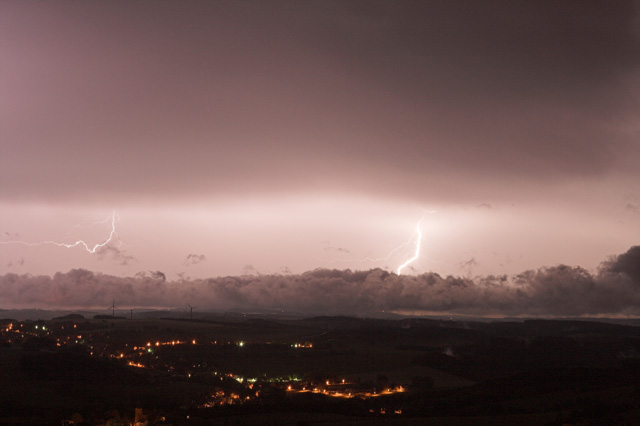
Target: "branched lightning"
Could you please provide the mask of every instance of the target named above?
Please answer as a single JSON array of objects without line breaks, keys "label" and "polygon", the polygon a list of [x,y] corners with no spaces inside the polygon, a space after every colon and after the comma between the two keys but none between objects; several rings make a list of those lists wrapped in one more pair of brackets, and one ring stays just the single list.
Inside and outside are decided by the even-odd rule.
[{"label": "branched lightning", "polygon": [[409,259],[407,260],[397,268],[397,274],[400,275],[403,268],[404,268],[416,260],[420,255],[421,242],[422,238],[422,233],[420,228],[420,224],[424,218],[424,214],[421,219],[417,222],[416,227],[417,238],[416,242],[415,251],[414,255]]},{"label": "branched lightning", "polygon": [[118,239],[116,228],[116,223],[119,219],[119,215],[115,211],[104,220],[95,224],[95,225],[111,222],[111,230],[108,237],[104,242],[96,244],[92,246],[84,241],[83,240],[79,240],[73,243],[65,243],[53,241],[44,241],[35,243],[13,240],[0,242],[0,244],[17,244],[29,246],[54,245],[59,247],[70,248],[81,246],[89,253],[94,254],[101,248],[106,246],[113,241]]},{"label": "branched lightning", "polygon": [[414,255],[409,259],[407,260],[397,268],[397,274],[400,275],[402,270],[420,257],[420,251],[422,239],[422,233],[420,227],[421,222],[423,221],[427,213],[436,213],[436,211],[423,210],[423,215],[416,224],[416,232],[406,241],[393,249],[384,257],[375,258],[371,257],[367,257],[356,259],[321,259],[324,260],[346,262],[380,262],[389,260],[395,253],[411,244],[414,239],[416,239]]},{"label": "branched lightning", "polygon": [[393,255],[395,253],[401,249],[411,244],[412,239],[413,241],[413,236],[405,242],[401,244],[393,249],[385,256],[376,258],[367,256],[362,258],[350,259],[329,259],[318,257],[317,258],[324,261],[337,262],[380,262],[389,260]]}]

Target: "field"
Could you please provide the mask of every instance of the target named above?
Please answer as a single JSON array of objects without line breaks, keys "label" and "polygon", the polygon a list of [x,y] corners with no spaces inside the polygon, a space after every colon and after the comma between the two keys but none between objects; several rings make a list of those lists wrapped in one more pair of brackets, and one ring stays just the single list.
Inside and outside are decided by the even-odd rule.
[{"label": "field", "polygon": [[191,320],[183,318],[89,319],[62,319],[46,321],[5,321],[0,350],[0,424],[57,424],[79,412],[85,424],[132,423],[134,408],[142,408],[151,424],[290,425],[342,424],[347,425],[486,425],[637,424],[640,417],[640,327],[583,321],[468,322],[418,319],[388,320],[336,317],[293,319],[212,315]]}]

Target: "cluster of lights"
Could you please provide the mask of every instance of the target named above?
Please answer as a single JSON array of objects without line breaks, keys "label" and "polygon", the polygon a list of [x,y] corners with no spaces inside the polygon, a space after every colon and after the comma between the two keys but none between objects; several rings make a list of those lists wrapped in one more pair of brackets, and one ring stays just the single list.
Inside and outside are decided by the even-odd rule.
[{"label": "cluster of lights", "polygon": [[312,388],[308,388],[305,386],[296,389],[290,383],[286,389],[288,392],[307,393],[313,393],[322,394],[333,397],[342,398],[352,398],[357,397],[364,398],[377,397],[383,395],[388,395],[405,392],[405,390],[401,385],[394,388],[387,388],[380,392],[358,391],[348,391],[348,386],[352,384],[345,381],[347,380],[343,379],[339,382],[333,383],[328,380],[324,383],[327,388],[316,386]]},{"label": "cluster of lights", "polygon": [[[387,414],[387,410],[390,414],[391,412],[391,411],[384,408],[381,408],[379,411],[380,414]],[[402,409],[394,409],[393,412],[395,414],[402,414]],[[370,409],[369,411],[370,413],[374,413],[377,411],[373,409]]]},{"label": "cluster of lights", "polygon": [[[155,343],[149,342],[146,343],[146,348],[165,346],[171,346],[187,344],[187,341],[173,340],[171,341],[164,341],[166,342],[156,341]],[[133,350],[140,350],[145,349],[145,346],[140,347],[136,346],[134,346]],[[196,345],[197,342],[194,338],[191,342],[191,344]]]},{"label": "cluster of lights", "polygon": [[[217,406],[231,405],[238,404],[244,402],[240,395],[236,393],[232,392],[228,394],[221,390],[214,393],[210,396],[209,400],[200,406],[202,408],[209,408]],[[244,400],[249,400],[250,398],[248,395]]]},{"label": "cluster of lights", "polygon": [[[287,378],[276,378],[268,380],[286,385],[286,391],[298,393],[308,392],[321,394],[336,398],[367,398],[393,394],[405,391],[403,387],[387,388],[379,392],[368,390],[354,390],[349,382],[344,379],[337,381],[326,380],[322,383],[310,388],[293,383],[300,382],[300,378],[291,377]],[[251,390],[251,396],[242,396],[236,393],[228,393],[224,391],[217,391],[200,407],[209,407],[242,403],[254,397],[259,397],[259,392],[256,384],[257,378],[247,378],[229,373],[211,372],[222,380],[224,376],[232,379],[245,386],[247,390]],[[179,340],[148,342],[143,346],[134,346],[133,350],[141,355],[145,352],[153,353],[154,349],[163,346],[184,345],[190,343],[196,345],[196,339],[189,341]],[[119,359],[123,359],[129,367],[144,368],[148,366],[135,359],[131,359],[125,351],[114,353],[108,356]],[[313,344],[309,342],[298,342],[290,345],[294,349],[306,348],[313,348]],[[12,323],[6,326],[6,332],[19,332]],[[34,325],[35,330],[47,331],[47,326],[41,325]],[[67,336],[67,340],[73,338],[82,339],[82,334]],[[247,343],[243,341],[236,341],[235,344],[239,347],[244,347]],[[192,373],[188,372],[187,377],[192,377]],[[60,347],[60,338],[56,344]],[[211,343],[217,345],[217,341]],[[77,328],[74,323],[73,328]]]}]

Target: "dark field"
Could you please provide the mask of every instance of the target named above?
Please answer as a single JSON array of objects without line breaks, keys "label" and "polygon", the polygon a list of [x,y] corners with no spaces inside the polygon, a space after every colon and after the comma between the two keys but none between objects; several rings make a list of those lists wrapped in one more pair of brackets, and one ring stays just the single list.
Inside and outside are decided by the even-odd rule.
[{"label": "dark field", "polygon": [[105,424],[244,425],[565,425],[640,425],[640,327],[601,322],[544,320],[481,322],[416,319],[390,320],[331,317],[291,319],[202,314],[195,320],[175,318],[93,319],[70,317],[38,322],[2,320],[2,342],[0,349],[0,424],[31,424],[60,425],[62,420],[91,425]]}]

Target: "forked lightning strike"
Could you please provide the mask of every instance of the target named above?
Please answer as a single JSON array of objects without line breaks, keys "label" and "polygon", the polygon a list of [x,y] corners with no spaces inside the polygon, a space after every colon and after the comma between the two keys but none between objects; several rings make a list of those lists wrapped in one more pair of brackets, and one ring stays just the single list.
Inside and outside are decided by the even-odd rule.
[{"label": "forked lightning strike", "polygon": [[[396,271],[399,276],[401,274],[402,270],[420,257],[420,253],[422,238],[422,233],[420,227],[421,222],[423,221],[427,213],[436,213],[436,211],[423,210],[423,215],[417,223],[416,228],[417,239],[416,242],[414,255],[399,266]],[[352,261],[365,262],[377,262],[389,260],[394,253],[407,246],[414,240],[415,234],[410,237],[408,241],[400,245],[389,252],[387,256],[380,258],[375,258],[367,257],[359,259],[333,259],[330,261],[354,262]]]},{"label": "forked lightning strike", "polygon": [[424,214],[423,217],[417,222],[416,227],[416,231],[418,236],[416,242],[416,246],[414,256],[409,259],[402,264],[397,268],[397,274],[400,275],[403,268],[404,268],[419,258],[420,254],[421,243],[422,237],[422,233],[420,228],[420,224],[424,218]]},{"label": "forked lightning strike", "polygon": [[111,230],[108,238],[104,242],[96,244],[92,247],[83,240],[79,240],[73,243],[64,243],[53,241],[45,241],[36,243],[32,243],[20,241],[6,241],[0,242],[0,244],[19,244],[29,246],[54,245],[59,247],[72,248],[78,246],[84,247],[86,251],[92,254],[95,254],[97,250],[103,247],[118,238],[116,231],[116,221],[120,219],[115,210],[114,212],[103,221],[96,224],[111,222]]}]

